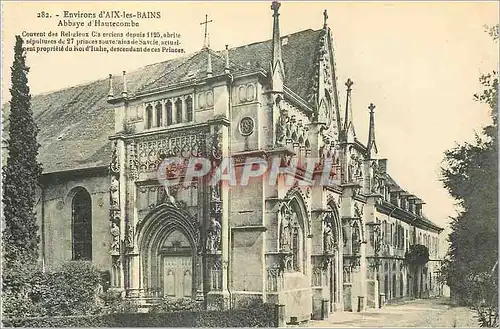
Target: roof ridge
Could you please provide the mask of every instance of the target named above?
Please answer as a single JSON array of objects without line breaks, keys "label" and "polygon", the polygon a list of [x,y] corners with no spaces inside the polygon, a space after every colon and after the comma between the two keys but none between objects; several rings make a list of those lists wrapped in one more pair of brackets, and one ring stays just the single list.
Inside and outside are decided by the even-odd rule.
[{"label": "roof ridge", "polygon": [[[229,48],[229,50],[233,49],[242,48],[249,46],[255,45],[260,43],[264,43],[272,41],[272,39],[267,39],[265,40],[257,41],[239,46],[231,48]],[[306,29],[299,31],[287,34],[288,35],[283,35],[279,38],[282,39],[296,34],[303,33],[309,31],[313,32],[318,31],[319,31],[322,29],[314,30],[310,28],[308,29]]]},{"label": "roof ridge", "polygon": [[[86,86],[94,83],[106,81],[109,79],[105,76],[104,78],[94,79],[86,81],[76,84],[69,86],[43,92],[35,94],[32,94],[32,97],[39,96],[46,96],[51,94],[68,90],[73,88],[77,88]],[[184,57],[180,57],[178,58],[172,58],[164,61],[148,64],[137,68],[129,72],[132,74],[145,68],[169,62],[173,60],[179,60]],[[231,50],[239,49],[261,43],[265,43],[273,40],[271,39],[262,40],[234,47],[228,49]],[[166,74],[170,72],[201,52],[200,50],[189,55],[189,54],[185,56],[183,61],[173,69],[169,70]],[[309,31],[314,32],[320,31],[320,29],[316,30],[309,28],[282,36],[280,37],[282,38],[302,33]],[[245,68],[240,65],[233,62],[232,63],[241,68]],[[7,102],[1,105],[3,109],[8,103]],[[223,50],[212,50],[218,52],[225,51]],[[148,85],[144,85],[141,89],[143,89]],[[260,55],[259,53],[260,59],[264,59]],[[154,81],[147,84],[149,85],[153,83]],[[162,75],[160,78],[164,77],[166,75]],[[118,75],[117,73],[112,76]]]},{"label": "roof ridge", "polygon": [[[169,70],[152,81],[144,85],[138,89],[135,93],[135,94],[138,92],[147,90],[149,86],[153,84],[159,80],[164,78],[164,77],[178,68],[196,56],[196,55],[201,54],[202,50],[200,50],[190,55],[186,55],[183,60],[179,62],[179,64],[173,67]],[[171,59],[166,61],[153,64],[149,64],[152,65],[157,65],[162,63],[166,63],[171,61],[174,60],[173,58]],[[142,67],[137,70],[143,69],[146,67]],[[182,57],[177,59],[182,59]]]}]

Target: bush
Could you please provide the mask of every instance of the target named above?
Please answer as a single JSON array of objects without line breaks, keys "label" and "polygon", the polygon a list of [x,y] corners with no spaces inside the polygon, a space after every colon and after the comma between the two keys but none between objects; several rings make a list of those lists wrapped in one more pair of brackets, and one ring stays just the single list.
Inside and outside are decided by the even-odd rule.
[{"label": "bush", "polygon": [[139,307],[138,303],[134,300],[128,299],[123,298],[121,291],[109,290],[99,295],[104,304],[103,313],[111,314],[116,313],[137,313]]},{"label": "bush", "polygon": [[187,311],[164,313],[143,313],[109,314],[89,316],[76,316],[33,318],[2,319],[5,327],[276,327],[276,323],[274,319],[274,309],[273,305],[261,304],[261,306],[251,309],[238,309],[223,311]]},{"label": "bush", "polygon": [[96,268],[89,262],[81,261],[73,261],[64,264],[59,271],[46,273],[39,288],[41,292],[39,297],[39,301],[46,313],[41,315],[57,316],[60,315],[88,315],[98,313],[101,307],[97,297],[97,290],[100,279],[100,275]]},{"label": "bush", "polygon": [[3,273],[3,314],[8,317],[29,316],[52,316],[75,315],[86,315],[95,314],[101,311],[104,305],[97,296],[97,289],[100,278],[100,274],[90,262],[72,261],[62,265],[59,270],[52,272],[43,272],[31,269],[29,274],[22,266],[10,269]]},{"label": "bush", "polygon": [[202,310],[203,303],[190,298],[168,298],[168,297],[161,300],[161,302],[155,305],[150,309],[150,313],[163,313],[183,311],[198,311]]},{"label": "bush", "polygon": [[2,272],[2,311],[5,316],[10,316],[14,317],[19,316],[39,316],[39,311],[35,306],[31,298],[32,292],[39,276],[39,274],[35,269],[26,267],[20,264],[13,266],[4,268]]}]

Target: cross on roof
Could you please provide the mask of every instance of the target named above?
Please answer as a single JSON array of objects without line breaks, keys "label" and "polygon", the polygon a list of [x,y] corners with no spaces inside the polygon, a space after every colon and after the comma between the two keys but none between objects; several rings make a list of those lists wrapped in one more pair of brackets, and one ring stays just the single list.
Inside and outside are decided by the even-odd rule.
[{"label": "cross on roof", "polygon": [[327,25],[328,14],[326,8],[323,13],[324,19],[324,27],[328,26]]},{"label": "cross on roof", "polygon": [[281,5],[277,0],[274,0],[271,5],[271,9],[273,10],[274,14],[274,15],[278,15],[278,12]]},{"label": "cross on roof", "polygon": [[375,110],[375,105],[373,103],[370,103],[369,107],[368,105],[368,109],[371,111],[369,112],[373,112],[374,108]]},{"label": "cross on roof", "polygon": [[204,48],[208,48],[209,47],[209,43],[207,39],[208,31],[207,32],[208,23],[210,23],[214,21],[212,20],[208,20],[208,15],[205,15],[205,21],[200,23],[200,25],[205,25],[204,28]]}]

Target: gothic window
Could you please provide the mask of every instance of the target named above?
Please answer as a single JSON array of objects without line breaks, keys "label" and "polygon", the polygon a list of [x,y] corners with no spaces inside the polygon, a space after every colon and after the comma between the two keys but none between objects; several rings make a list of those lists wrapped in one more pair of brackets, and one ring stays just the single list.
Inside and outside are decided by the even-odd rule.
[{"label": "gothic window", "polygon": [[162,104],[160,103],[158,103],[155,108],[156,116],[156,126],[159,127],[162,125]]},{"label": "gothic window", "polygon": [[177,123],[181,123],[182,121],[182,101],[181,99],[177,99],[175,103],[176,117],[176,121]]},{"label": "gothic window", "polygon": [[152,128],[153,118],[152,106],[150,105],[149,104],[146,108],[146,121],[147,129],[151,129]]},{"label": "gothic window", "polygon": [[187,122],[189,122],[193,121],[193,101],[191,97],[192,96],[188,96],[186,100],[186,118]]},{"label": "gothic window", "polygon": [[167,126],[172,124],[173,123],[172,116],[172,104],[170,100],[168,102],[167,100],[165,107],[166,105],[166,124]]},{"label": "gothic window", "polygon": [[72,203],[72,260],[92,260],[92,222],[91,195],[84,189],[80,189],[73,198]]},{"label": "gothic window", "polygon": [[300,270],[299,265],[299,252],[300,248],[299,241],[299,231],[298,227],[295,227],[293,231],[292,240],[292,261],[293,269],[294,271],[298,271]]}]

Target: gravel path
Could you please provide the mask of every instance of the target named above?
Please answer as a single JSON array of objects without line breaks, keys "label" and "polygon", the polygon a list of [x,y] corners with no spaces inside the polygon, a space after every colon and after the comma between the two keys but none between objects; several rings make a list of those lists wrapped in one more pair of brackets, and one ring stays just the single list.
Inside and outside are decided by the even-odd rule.
[{"label": "gravel path", "polygon": [[352,327],[445,327],[477,328],[478,324],[475,318],[472,310],[462,307],[457,307],[451,306],[448,299],[443,298],[441,299],[428,299],[407,301],[396,305],[389,305],[379,310],[371,309],[361,313],[354,313],[348,312],[331,314],[329,320],[319,321],[312,321],[302,326],[328,328],[341,327],[345,328]]}]

